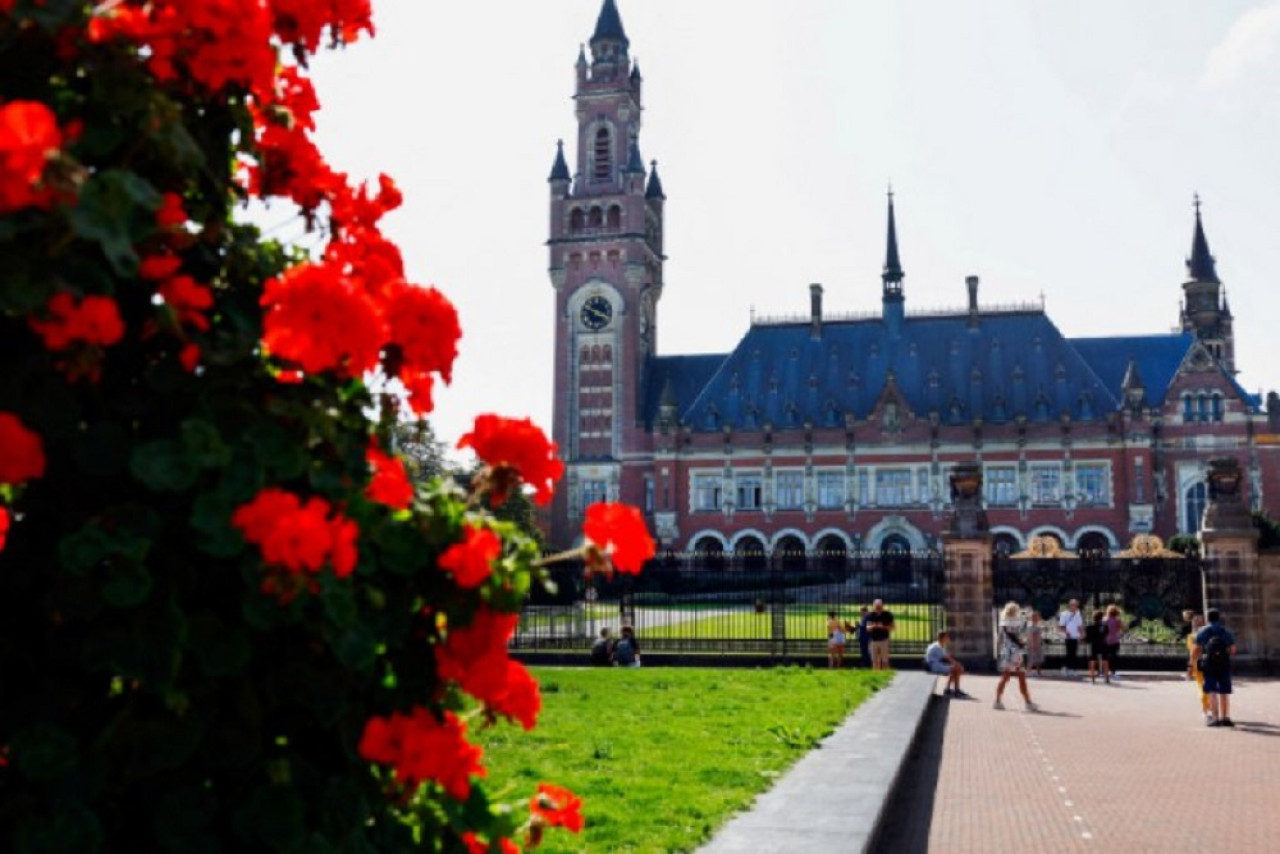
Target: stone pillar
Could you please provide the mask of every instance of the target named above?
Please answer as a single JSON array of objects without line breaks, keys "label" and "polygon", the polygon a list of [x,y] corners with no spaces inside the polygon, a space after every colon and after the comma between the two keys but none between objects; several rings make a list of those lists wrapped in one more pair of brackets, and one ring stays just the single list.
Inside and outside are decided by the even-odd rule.
[{"label": "stone pillar", "polygon": [[990,670],[993,656],[994,621],[992,567],[992,540],[985,512],[982,507],[982,467],[976,462],[955,464],[950,474],[951,496],[953,511],[943,538],[945,568],[944,597],[948,626],[952,633],[951,653],[972,669]]},{"label": "stone pillar", "polygon": [[1259,606],[1260,615],[1261,647],[1259,654],[1264,656],[1270,663],[1280,661],[1280,551],[1269,551],[1259,555],[1258,570],[1259,583],[1261,596]]},{"label": "stone pillar", "polygon": [[1262,660],[1268,651],[1264,633],[1263,598],[1258,548],[1259,536],[1241,492],[1242,477],[1238,461],[1229,458],[1210,460],[1208,473],[1209,499],[1200,536],[1205,564],[1204,584],[1205,610],[1216,609],[1222,613],[1223,623],[1236,636],[1240,660]]}]

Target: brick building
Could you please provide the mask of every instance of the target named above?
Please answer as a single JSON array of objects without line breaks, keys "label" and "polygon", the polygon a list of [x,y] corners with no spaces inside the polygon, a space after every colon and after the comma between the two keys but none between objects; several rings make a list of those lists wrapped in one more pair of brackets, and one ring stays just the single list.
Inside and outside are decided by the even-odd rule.
[{"label": "brick building", "polygon": [[894,201],[889,197],[881,307],[864,315],[825,315],[820,285],[810,285],[809,313],[790,319],[754,319],[733,352],[710,355],[659,355],[658,311],[664,285],[663,216],[666,198],[655,163],[647,167],[640,154],[642,79],[614,0],[604,0],[587,52],[578,56],[575,100],[578,130],[572,171],[561,145],[550,172],[550,274],[556,295],[554,434],[568,469],[551,514],[551,538],[558,546],[571,542],[585,507],[596,500],[623,500],[643,508],[663,548],[755,554],[788,551],[921,550],[935,547],[948,513],[947,471],[955,461],[981,463],[988,514],[998,549],[1021,549],[1034,534],[1053,534],[1069,549],[1113,549],[1143,531],[1164,537],[1197,530],[1207,498],[1204,467],[1210,457],[1235,456],[1246,474],[1247,499],[1255,509],[1280,496],[1280,398],[1269,394],[1266,407],[1237,383],[1232,319],[1197,205],[1177,332],[1098,338],[1065,336],[1040,305],[983,306],[976,276],[966,279],[968,310],[947,313],[910,310],[896,235]]}]

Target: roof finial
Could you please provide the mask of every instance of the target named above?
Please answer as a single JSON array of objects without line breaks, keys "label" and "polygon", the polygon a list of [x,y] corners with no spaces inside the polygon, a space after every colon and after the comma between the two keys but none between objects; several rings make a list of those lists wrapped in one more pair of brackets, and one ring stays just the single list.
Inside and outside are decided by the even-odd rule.
[{"label": "roof finial", "polygon": [[1221,282],[1216,274],[1215,261],[1209,249],[1202,222],[1201,211],[1202,202],[1197,192],[1193,196],[1193,203],[1195,211],[1195,222],[1192,251],[1186,263],[1188,273],[1192,281],[1217,284]]},{"label": "roof finial", "polygon": [[895,294],[901,294],[901,282],[905,275],[901,266],[899,255],[896,232],[896,225],[892,186],[888,191],[888,216],[886,258],[882,274],[882,280],[885,286],[886,293],[891,291]]}]

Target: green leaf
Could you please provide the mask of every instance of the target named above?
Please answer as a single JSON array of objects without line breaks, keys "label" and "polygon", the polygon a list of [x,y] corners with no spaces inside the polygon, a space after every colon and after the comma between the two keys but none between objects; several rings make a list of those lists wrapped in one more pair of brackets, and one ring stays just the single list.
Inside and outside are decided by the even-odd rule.
[{"label": "green leaf", "polygon": [[121,608],[137,606],[146,600],[153,588],[153,578],[146,568],[139,564],[127,562],[110,570],[108,581],[102,587],[103,600],[112,605]]},{"label": "green leaf", "polygon": [[281,479],[288,480],[300,476],[306,469],[310,459],[302,446],[280,426],[274,422],[264,420],[253,426],[247,433],[247,437],[261,466]]},{"label": "green leaf", "polygon": [[242,535],[231,523],[231,517],[237,505],[233,500],[221,492],[206,492],[200,494],[195,500],[190,521],[193,527],[203,535],[198,544],[199,548],[206,553],[216,557],[230,557],[239,553],[245,545]]},{"label": "green leaf", "polygon": [[72,734],[61,728],[49,723],[38,723],[15,734],[10,745],[12,758],[16,768],[29,779],[39,781],[55,780],[71,772],[78,766],[77,741]]},{"label": "green leaf", "polygon": [[135,173],[121,170],[104,170],[93,175],[82,187],[77,204],[69,213],[69,221],[76,235],[99,245],[114,271],[122,277],[133,277],[137,274],[139,260],[133,245],[154,229],[152,213],[161,205],[161,196],[148,181]]},{"label": "green leaf", "polygon": [[324,588],[321,595],[321,601],[328,619],[337,628],[347,628],[355,622],[358,613],[350,583],[336,582],[323,584]]},{"label": "green leaf", "polygon": [[370,670],[376,659],[377,640],[365,626],[356,624],[338,636],[333,646],[334,653],[342,664],[351,669],[362,672]]},{"label": "green leaf", "polygon": [[91,854],[103,850],[103,832],[100,821],[94,813],[77,802],[61,802],[49,814],[28,815],[18,827],[14,836],[15,852],[19,854],[51,854],[58,852]]},{"label": "green leaf", "polygon": [[61,565],[68,572],[74,575],[84,575],[99,564],[112,550],[112,539],[97,525],[90,524],[64,537],[58,542],[58,552]]},{"label": "green leaf", "polygon": [[192,418],[184,421],[181,427],[182,439],[187,453],[195,464],[202,468],[220,468],[226,466],[231,458],[231,451],[222,441],[221,435],[213,425],[206,421]]},{"label": "green leaf", "polygon": [[213,614],[195,615],[190,621],[190,643],[189,647],[206,673],[214,678],[238,673],[250,659],[252,650],[246,633],[240,628],[230,628]]},{"label": "green leaf", "polygon": [[184,445],[174,440],[165,439],[147,443],[136,448],[132,455],[130,469],[135,478],[154,491],[163,492],[180,492],[191,488],[197,480],[199,469],[195,461],[191,459]]}]

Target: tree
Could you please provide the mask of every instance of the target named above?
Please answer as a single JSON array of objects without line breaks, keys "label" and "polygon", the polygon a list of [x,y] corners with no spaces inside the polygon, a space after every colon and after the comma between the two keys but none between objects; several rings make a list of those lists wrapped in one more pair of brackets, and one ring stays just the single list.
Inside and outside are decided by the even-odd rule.
[{"label": "tree", "polygon": [[424,482],[445,475],[450,468],[447,464],[445,445],[439,441],[430,422],[424,418],[398,421],[393,428],[394,447],[405,459],[411,479]]},{"label": "tree", "polygon": [[[459,332],[456,312],[442,292],[408,283],[399,251],[379,230],[379,219],[401,202],[390,178],[359,187],[326,163],[311,138],[318,101],[306,74],[306,58],[322,44],[344,44],[373,31],[368,0],[123,0],[92,7],[70,0],[0,0],[0,524],[0,841],[15,851],[506,851],[536,843],[547,826],[581,827],[580,801],[549,783],[511,805],[493,801],[482,785],[483,757],[468,729],[506,720],[533,727],[541,704],[535,680],[505,649],[524,597],[545,578],[536,542],[489,511],[524,484],[548,502],[562,469],[553,444],[527,420],[484,415],[464,441],[486,464],[469,495],[444,480],[412,483],[392,439],[400,413],[430,414],[434,383],[450,381]],[[230,216],[242,198],[291,200],[328,242],[314,261],[271,242]],[[634,572],[653,542],[623,507],[589,511],[586,556]],[[369,390],[400,386],[399,398]]]}]

